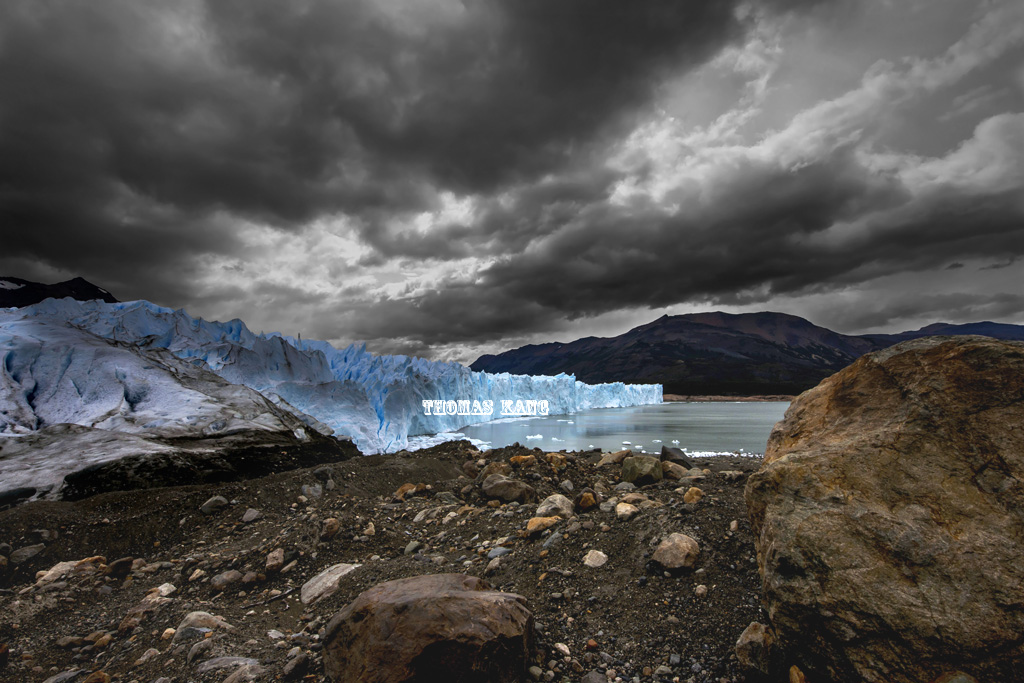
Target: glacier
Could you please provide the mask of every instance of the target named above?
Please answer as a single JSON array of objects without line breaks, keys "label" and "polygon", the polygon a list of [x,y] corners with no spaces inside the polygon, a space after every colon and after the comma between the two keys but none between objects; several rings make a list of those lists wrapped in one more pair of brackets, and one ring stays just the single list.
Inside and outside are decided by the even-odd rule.
[{"label": "glacier", "polygon": [[[361,343],[338,349],[327,342],[300,339],[275,333],[253,333],[240,319],[215,323],[145,301],[113,303],[67,299],[50,299],[21,309],[0,309],[0,435],[31,431],[59,421],[118,430],[179,428],[203,402],[200,397],[173,407],[163,406],[165,414],[139,421],[123,405],[136,386],[144,388],[161,381],[149,376],[155,363],[149,357],[157,351],[210,371],[231,384],[249,388],[300,417],[307,426],[350,438],[363,453],[394,452],[408,447],[411,436],[453,432],[470,424],[502,417],[497,408],[492,415],[426,415],[421,401],[442,399],[489,400],[548,400],[550,414],[570,414],[581,410],[662,403],[662,385],[585,384],[571,375],[535,376],[475,372],[458,363],[433,361],[399,355],[373,355]],[[116,372],[75,372],[76,365],[56,356],[42,366],[32,359],[47,353],[74,357],[81,344],[96,354],[95,342],[78,342],[67,337],[72,331],[119,349],[141,354],[139,364],[123,363]],[[45,368],[65,379],[30,376],[32,367]],[[91,392],[99,397],[97,405],[80,399]],[[85,418],[83,405],[102,414]],[[113,409],[108,422],[95,420]],[[41,394],[43,385],[58,388]]]}]

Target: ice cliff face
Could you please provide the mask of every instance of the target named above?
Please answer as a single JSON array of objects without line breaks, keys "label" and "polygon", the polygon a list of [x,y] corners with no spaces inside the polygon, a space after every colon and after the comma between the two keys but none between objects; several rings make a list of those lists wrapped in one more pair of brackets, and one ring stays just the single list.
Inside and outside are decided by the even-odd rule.
[{"label": "ice cliff face", "polygon": [[[306,423],[322,422],[336,434],[350,436],[363,453],[390,452],[406,447],[408,436],[452,431],[472,423],[498,418],[501,400],[548,400],[550,414],[563,414],[591,408],[620,407],[661,402],[661,385],[585,384],[570,376],[542,377],[474,372],[459,364],[434,362],[402,356],[375,356],[359,344],[338,350],[326,342],[299,340],[275,334],[254,334],[239,320],[210,322],[143,301],[115,303],[50,299],[27,308],[0,310],[0,353],[4,354],[0,377],[0,432],[30,431],[61,421],[123,431],[179,428],[183,421],[202,414],[203,401],[195,397],[135,415],[158,384],[171,393],[166,375],[175,371],[158,365],[183,361],[208,369],[231,384],[246,386],[302,415]],[[492,400],[496,406],[493,415],[425,415],[421,401],[439,399]],[[84,364],[83,353],[93,360]]]}]

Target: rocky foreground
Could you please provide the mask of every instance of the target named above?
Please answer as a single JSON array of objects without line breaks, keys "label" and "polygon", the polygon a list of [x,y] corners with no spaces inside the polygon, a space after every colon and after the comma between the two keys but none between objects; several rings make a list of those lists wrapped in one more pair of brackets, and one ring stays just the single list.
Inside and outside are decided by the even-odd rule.
[{"label": "rocky foreground", "polygon": [[[530,616],[526,661],[508,665],[509,680],[745,681],[734,651],[737,637],[751,621],[762,619],[755,553],[742,497],[744,481],[760,462],[749,458],[717,458],[682,464],[600,453],[551,454],[515,447],[481,453],[464,441],[410,454],[365,457],[241,482],[108,493],[75,502],[34,502],[1,512],[0,679],[14,681],[162,681],[329,680],[328,622],[367,589],[391,580],[435,574],[476,576],[501,593],[518,595]],[[334,680],[394,680],[378,667],[372,677],[336,675]],[[373,642],[360,641],[358,653],[379,658]],[[425,628],[422,621],[407,625],[412,638]],[[439,680],[461,680],[454,670]]]},{"label": "rocky foreground", "polygon": [[31,502],[0,513],[0,679],[13,681],[158,683],[272,681],[507,683],[533,680],[596,683],[787,681],[794,683],[991,683],[1024,680],[1024,343],[973,337],[914,340],[864,357],[797,398],[772,432],[764,460],[727,457],[690,462],[677,449],[664,448],[660,458],[622,452],[548,453],[517,446],[482,453],[463,441],[421,452],[359,458],[236,482],[103,493],[75,502]]}]

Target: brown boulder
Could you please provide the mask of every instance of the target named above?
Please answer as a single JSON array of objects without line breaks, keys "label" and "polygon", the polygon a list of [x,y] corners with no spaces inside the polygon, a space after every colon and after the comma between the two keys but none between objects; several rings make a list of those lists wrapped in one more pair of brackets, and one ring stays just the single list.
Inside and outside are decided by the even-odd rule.
[{"label": "brown boulder", "polygon": [[483,579],[460,574],[440,574],[415,577],[382,583],[364,592],[334,616],[325,629],[324,664],[327,675],[336,682],[390,683],[443,680],[452,683],[509,683],[523,679],[530,654],[533,620],[522,596],[492,590]]},{"label": "brown boulder", "polygon": [[510,478],[500,474],[492,474],[482,481],[481,490],[487,497],[501,500],[505,502],[530,502],[536,500],[536,492],[534,488],[522,481]]},{"label": "brown boulder", "polygon": [[908,683],[933,680],[956,669],[982,680],[1010,680],[1024,668],[1024,514],[1024,344],[978,337],[936,338],[913,340],[864,357],[797,398],[770,436],[763,466],[748,479],[745,492],[757,548],[765,600],[778,639],[812,680]]}]

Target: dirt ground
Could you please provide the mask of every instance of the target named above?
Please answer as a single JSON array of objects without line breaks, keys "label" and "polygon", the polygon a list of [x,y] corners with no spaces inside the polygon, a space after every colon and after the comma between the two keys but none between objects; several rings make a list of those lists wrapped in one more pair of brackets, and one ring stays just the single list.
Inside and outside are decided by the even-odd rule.
[{"label": "dirt ground", "polygon": [[[760,583],[742,495],[747,474],[761,465],[758,458],[721,456],[693,462],[706,472],[691,481],[664,481],[636,490],[649,500],[631,520],[618,519],[614,508],[622,466],[596,466],[600,453],[569,453],[565,467],[549,464],[541,450],[513,447],[481,453],[464,441],[412,453],[365,457],[238,482],[108,493],[75,502],[34,502],[0,512],[0,541],[15,550],[41,544],[39,554],[0,570],[0,680],[40,682],[56,676],[55,681],[225,681],[232,667],[203,670],[203,664],[222,656],[256,659],[264,680],[326,681],[320,656],[323,627],[331,616],[365,589],[386,580],[439,572],[461,572],[484,577],[493,587],[526,596],[537,623],[536,669],[522,680],[578,681],[592,670],[623,681],[746,681],[733,653],[737,638],[750,621],[766,621],[759,604]],[[536,464],[514,468],[512,475],[537,489],[537,502],[494,506],[471,476],[484,464],[526,454],[537,456]],[[524,530],[539,501],[556,492],[572,498],[585,486],[603,493],[606,505],[581,512],[541,534],[529,537]],[[695,569],[669,575],[650,561],[657,544],[672,532],[688,534],[701,545]],[[343,578],[336,593],[305,606],[298,598],[302,584],[328,567],[343,562],[363,565]],[[234,628],[179,629],[185,615],[196,610],[219,616]],[[98,555],[96,559],[36,583],[37,572]],[[593,548],[607,554],[607,563],[597,569],[583,565],[583,557]],[[223,496],[229,504],[207,516],[199,508],[213,495]],[[267,571],[267,554],[284,549],[284,571]],[[214,578],[235,568],[244,578],[216,588]],[[697,503],[685,504],[682,492],[698,486],[705,496]],[[509,550],[489,573],[489,554],[496,545]],[[426,485],[402,500],[393,495],[405,483]],[[260,518],[244,524],[242,517],[252,507]]]}]

